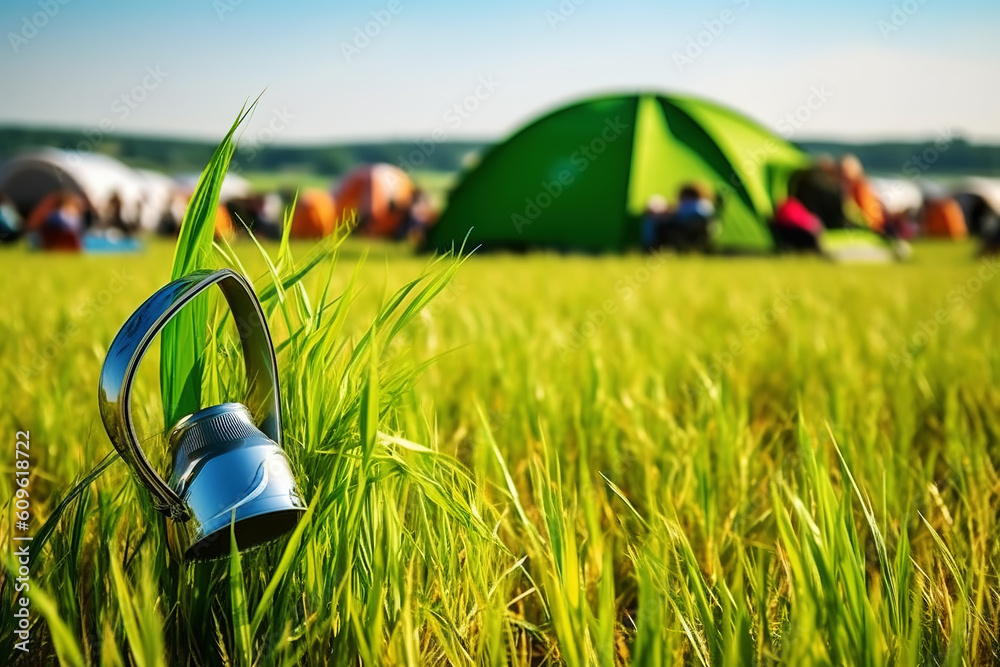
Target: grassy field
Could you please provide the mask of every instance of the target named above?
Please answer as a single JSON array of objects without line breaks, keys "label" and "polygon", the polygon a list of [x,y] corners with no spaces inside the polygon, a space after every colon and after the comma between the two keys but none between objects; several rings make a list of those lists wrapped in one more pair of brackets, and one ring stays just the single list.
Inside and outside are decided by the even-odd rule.
[{"label": "grassy field", "polygon": [[[32,626],[28,664],[301,664],[711,664],[985,665],[1000,662],[1000,290],[996,264],[982,263],[966,245],[918,245],[913,261],[903,265],[837,266],[813,258],[757,259],[476,255],[459,267],[441,263],[397,302],[391,295],[424,272],[430,260],[387,245],[370,250],[352,240],[287,295],[267,294],[281,365],[286,444],[312,509],[292,537],[224,561],[178,565],[167,558],[162,518],[119,460],[55,512],[74,485],[112,450],[97,413],[97,377],[114,332],[139,303],[170,278],[171,247],[153,243],[143,255],[60,257],[0,248],[6,288],[0,318],[0,418],[4,549],[8,550],[13,504],[15,431],[30,430],[32,533],[36,535],[30,578]],[[155,349],[138,380],[134,405],[144,439],[162,471],[166,466]],[[224,331],[207,352],[206,392],[214,399],[239,399],[235,339]],[[10,571],[0,575],[0,655],[13,654],[15,582]],[[261,292],[272,282],[254,246],[245,241],[234,248]]]}]

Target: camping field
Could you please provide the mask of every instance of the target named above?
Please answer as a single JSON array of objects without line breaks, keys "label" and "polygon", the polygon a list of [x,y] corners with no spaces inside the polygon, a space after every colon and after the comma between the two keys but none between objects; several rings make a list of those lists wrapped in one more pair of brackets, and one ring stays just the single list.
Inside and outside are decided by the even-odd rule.
[{"label": "camping field", "polygon": [[[97,413],[97,380],[107,347],[124,318],[170,277],[172,245],[154,240],[137,256],[53,256],[0,247],[5,286],[0,315],[0,426],[5,567],[0,575],[0,653],[33,664],[231,665],[380,664],[747,665],[751,664],[984,665],[1000,662],[1000,265],[976,258],[971,244],[917,245],[911,262],[887,265],[837,265],[814,258],[745,258],[650,256],[473,255],[461,264],[350,239],[297,285],[278,291],[256,248],[244,239],[232,248],[268,305],[281,371],[286,442],[311,510],[290,538],[210,563],[178,565],[167,557],[162,519],[124,464],[112,457],[93,479],[83,479],[113,450]],[[29,432],[30,590],[17,593],[13,530],[17,431]],[[156,347],[142,369],[133,405],[150,458],[165,472]],[[225,328],[206,351],[206,395],[239,400],[238,344]],[[10,612],[26,592],[30,601],[30,644],[26,653],[13,648],[18,621]],[[288,277],[294,267],[287,256],[274,271]],[[293,245],[299,262],[311,249]]]}]

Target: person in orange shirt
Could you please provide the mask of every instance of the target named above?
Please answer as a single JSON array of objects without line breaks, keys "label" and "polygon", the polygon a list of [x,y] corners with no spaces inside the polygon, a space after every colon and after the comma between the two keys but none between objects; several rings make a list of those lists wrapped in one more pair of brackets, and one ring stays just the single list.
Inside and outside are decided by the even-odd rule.
[{"label": "person in orange shirt", "polygon": [[[883,233],[885,226],[885,213],[883,207],[874,190],[865,177],[863,167],[859,159],[851,154],[844,154],[839,161],[839,170],[847,209],[856,208],[869,228],[878,233]],[[855,217],[850,215],[851,211],[847,210],[848,217]]]}]

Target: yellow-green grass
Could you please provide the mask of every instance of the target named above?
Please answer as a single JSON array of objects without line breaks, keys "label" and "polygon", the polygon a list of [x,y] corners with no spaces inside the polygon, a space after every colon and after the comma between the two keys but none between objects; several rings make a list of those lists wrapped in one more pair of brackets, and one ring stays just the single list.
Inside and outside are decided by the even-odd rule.
[{"label": "yellow-green grass", "polygon": [[[671,664],[990,664],[1000,660],[1000,476],[1000,277],[966,245],[918,245],[913,261],[901,265],[837,266],[814,258],[758,259],[474,255],[439,294],[393,335],[419,285],[394,309],[391,294],[423,272],[430,260],[390,246],[366,247],[349,239],[332,273],[317,269],[304,282],[312,307],[328,281],[331,309],[316,329],[334,328],[331,345],[317,329],[279,351],[288,449],[313,508],[299,535],[226,561],[178,565],[167,558],[161,518],[119,460],[67,505],[31,569],[32,665],[54,659],[105,664]],[[15,431],[30,430],[33,534],[78,481],[112,450],[96,411],[97,380],[104,354],[117,328],[139,303],[169,278],[172,247],[154,241],[137,256],[60,256],[0,248],[6,294],[0,312],[0,419],[4,549],[10,544]],[[136,387],[135,409],[161,471],[168,465],[157,432],[163,429],[154,349]],[[239,397],[238,351],[231,332],[212,338],[206,391],[213,400]],[[284,342],[305,317],[300,294],[289,292],[290,314],[271,312],[275,338]],[[234,248],[261,292],[272,283],[255,247],[245,241]],[[14,609],[13,577],[0,573],[0,605]],[[10,650],[15,622],[4,612],[0,653]],[[353,284],[349,310],[333,300]],[[450,269],[439,263],[422,286]]]}]

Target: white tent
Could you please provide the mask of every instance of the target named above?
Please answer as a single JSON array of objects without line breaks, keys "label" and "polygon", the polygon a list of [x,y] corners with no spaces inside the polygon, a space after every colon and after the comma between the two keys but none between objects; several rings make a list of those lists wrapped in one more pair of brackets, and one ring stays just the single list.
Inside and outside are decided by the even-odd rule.
[{"label": "white tent", "polygon": [[144,230],[155,231],[164,216],[169,211],[174,198],[177,193],[177,188],[174,180],[168,176],[161,173],[147,170],[137,170],[136,174],[142,183],[142,206],[139,218],[140,225]]},{"label": "white tent", "polygon": [[870,181],[879,199],[889,214],[894,215],[901,214],[906,212],[919,210],[923,204],[923,194],[918,184],[911,180],[896,178],[871,178]]},{"label": "white tent", "polygon": [[981,177],[968,177],[956,183],[952,190],[953,195],[963,209],[971,233],[982,235],[992,233],[1000,222],[1000,179]]},{"label": "white tent", "polygon": [[952,189],[954,196],[967,195],[973,195],[978,197],[983,200],[985,204],[991,208],[994,213],[1000,214],[1000,178],[972,177],[968,177],[958,182]]},{"label": "white tent", "polygon": [[[252,194],[252,188],[248,180],[234,173],[227,173],[220,189],[220,202],[224,203],[234,199],[246,198]],[[176,177],[176,181],[179,189],[184,193],[188,195],[193,194],[201,174],[187,174]]]},{"label": "white tent", "polygon": [[[173,186],[168,177],[148,172],[143,175],[111,157],[93,153],[53,149],[49,148],[17,156],[0,167],[0,192],[8,196],[23,213],[28,214],[46,195],[61,190],[68,190],[83,198],[98,217],[107,215],[111,199],[117,194],[122,203],[122,216],[128,220],[140,220],[145,228],[154,215],[158,218],[160,213],[155,210],[160,200],[170,198],[169,190],[164,194],[168,181],[171,190]],[[151,202],[150,211],[146,212],[146,205]]]}]

